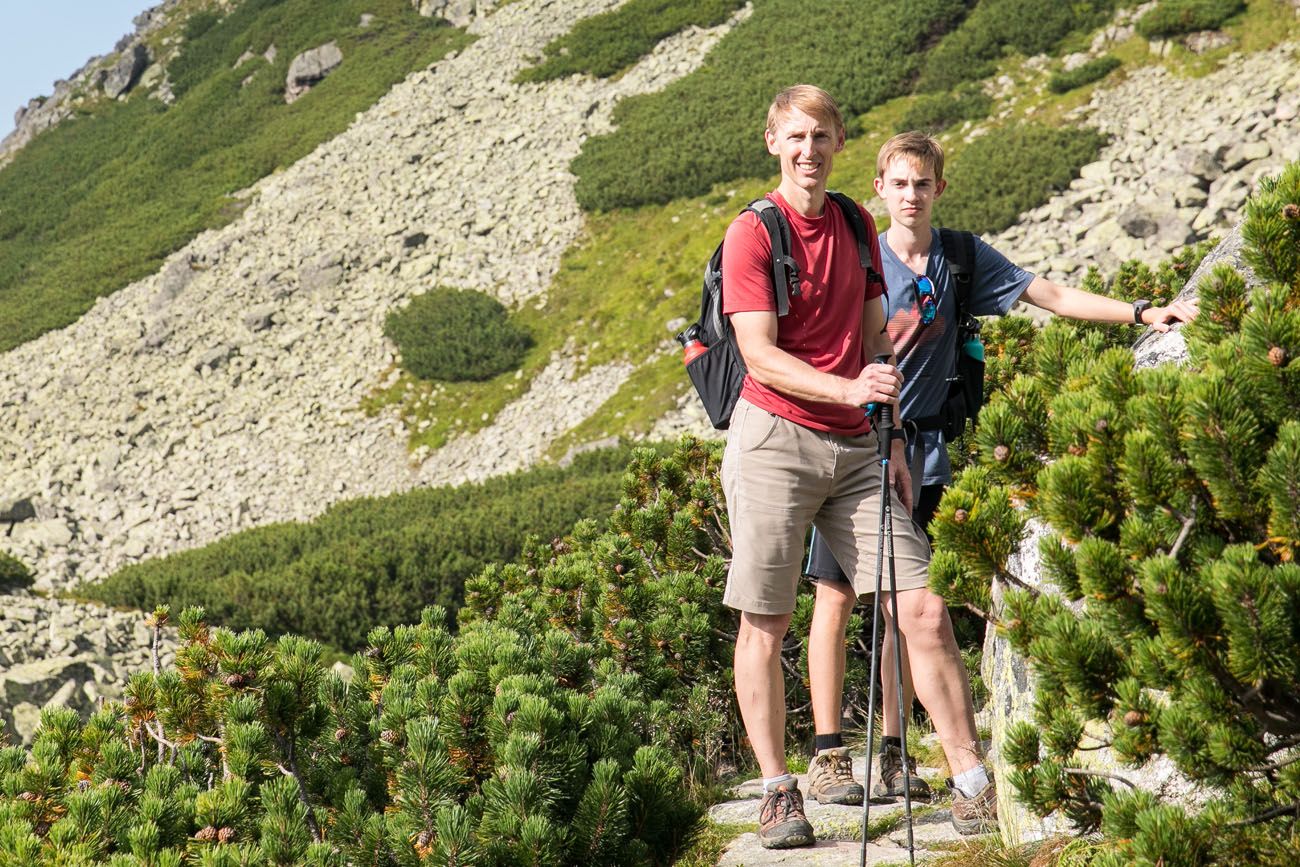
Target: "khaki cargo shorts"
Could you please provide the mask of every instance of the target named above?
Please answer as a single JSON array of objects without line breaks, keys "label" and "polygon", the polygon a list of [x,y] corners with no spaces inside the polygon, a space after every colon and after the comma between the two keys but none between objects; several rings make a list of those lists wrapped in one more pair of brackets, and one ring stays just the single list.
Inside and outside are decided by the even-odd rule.
[{"label": "khaki cargo shorts", "polygon": [[[847,437],[806,428],[740,400],[732,416],[720,473],[729,514],[733,554],[723,603],[741,611],[760,614],[786,614],[793,611],[807,531],[814,524],[860,596],[874,593],[880,529],[881,474],[876,433]],[[927,585],[930,547],[923,531],[911,519],[892,490],[892,531],[897,591],[921,589]],[[887,562],[881,589],[889,591]]]}]

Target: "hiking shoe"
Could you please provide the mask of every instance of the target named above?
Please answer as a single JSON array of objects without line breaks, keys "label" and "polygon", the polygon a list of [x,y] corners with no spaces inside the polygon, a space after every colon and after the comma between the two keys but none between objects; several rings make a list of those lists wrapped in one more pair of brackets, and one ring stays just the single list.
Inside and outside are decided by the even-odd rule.
[{"label": "hiking shoe", "polygon": [[[884,800],[892,800],[905,797],[902,754],[900,749],[891,745],[879,756],[879,772],[872,788],[873,799]],[[929,801],[933,795],[927,782],[918,775],[916,760],[909,754],[907,782],[912,800]]]},{"label": "hiking shoe", "polygon": [[808,771],[809,796],[821,804],[838,804],[857,805],[862,803],[865,789],[853,778],[852,763],[847,747],[840,747],[824,750],[811,760]]},{"label": "hiking shoe", "polygon": [[994,781],[990,780],[977,795],[967,798],[949,782],[948,783],[953,793],[953,801],[951,811],[951,821],[954,828],[962,835],[969,835],[989,832],[997,829],[997,795]]},{"label": "hiking shoe", "polygon": [[759,816],[760,827],[758,833],[760,843],[764,848],[780,849],[812,845],[814,841],[813,830],[805,815],[802,796],[795,782],[790,782],[767,792],[761,802]]}]

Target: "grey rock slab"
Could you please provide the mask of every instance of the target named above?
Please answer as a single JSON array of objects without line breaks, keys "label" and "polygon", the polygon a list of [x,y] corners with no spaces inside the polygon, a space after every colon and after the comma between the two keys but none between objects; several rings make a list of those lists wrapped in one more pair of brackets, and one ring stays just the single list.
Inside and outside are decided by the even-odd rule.
[{"label": "grey rock slab", "polygon": [[343,60],[342,50],[332,41],[325,44],[301,53],[291,61],[286,78],[285,99],[286,103],[292,103],[339,66]]}]

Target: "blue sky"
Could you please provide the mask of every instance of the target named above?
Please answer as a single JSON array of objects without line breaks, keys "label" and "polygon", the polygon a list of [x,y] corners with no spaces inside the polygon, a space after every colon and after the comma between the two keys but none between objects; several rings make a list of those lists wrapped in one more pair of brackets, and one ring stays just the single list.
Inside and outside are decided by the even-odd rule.
[{"label": "blue sky", "polygon": [[52,94],[54,80],[68,77],[92,56],[108,54],[121,36],[134,30],[132,19],[142,11],[158,4],[159,0],[0,0],[0,138],[13,131],[13,114],[32,97]]}]

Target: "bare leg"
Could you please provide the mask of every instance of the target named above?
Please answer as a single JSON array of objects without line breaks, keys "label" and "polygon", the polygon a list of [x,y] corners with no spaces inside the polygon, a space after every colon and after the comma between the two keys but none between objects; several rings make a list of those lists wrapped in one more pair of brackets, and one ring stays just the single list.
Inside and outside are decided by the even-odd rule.
[{"label": "bare leg", "polygon": [[845,632],[857,597],[850,583],[823,580],[816,582],[814,610],[810,628],[808,660],[811,700],[816,734],[833,734],[841,731],[843,694],[846,659]]},{"label": "bare leg", "polygon": [[962,661],[944,599],[926,589],[898,592],[899,627],[904,636],[914,672],[916,694],[929,714],[942,744],[951,772],[955,775],[980,764],[981,759],[968,674]]},{"label": "bare leg", "polygon": [[737,699],[743,721],[762,774],[766,778],[779,776],[787,772],[784,744],[786,710],[784,682],[780,662],[781,648],[792,614],[766,615],[741,612],[734,659],[734,674]]},{"label": "bare leg", "polygon": [[[895,680],[895,649],[892,630],[892,618],[886,606],[882,620],[882,628],[883,632],[880,669],[881,687],[881,707],[890,711],[882,714],[882,736],[900,737],[897,714],[891,711],[897,707],[898,696]],[[904,714],[910,714],[915,695],[908,653],[906,636],[900,635],[902,647],[902,665],[904,700]]]}]

